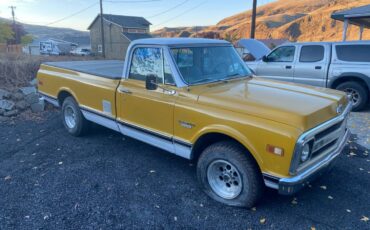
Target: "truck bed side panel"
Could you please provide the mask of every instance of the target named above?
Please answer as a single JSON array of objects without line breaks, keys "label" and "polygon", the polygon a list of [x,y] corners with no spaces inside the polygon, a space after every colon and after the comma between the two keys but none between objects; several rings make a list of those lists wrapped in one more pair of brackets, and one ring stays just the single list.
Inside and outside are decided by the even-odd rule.
[{"label": "truck bed side panel", "polygon": [[101,113],[109,117],[116,118],[115,97],[115,92],[120,80],[116,79],[111,79],[71,70],[50,66],[45,64],[41,66],[37,76],[39,81],[39,92],[54,99],[58,99],[62,92],[67,92],[73,96],[81,107],[97,113]]}]

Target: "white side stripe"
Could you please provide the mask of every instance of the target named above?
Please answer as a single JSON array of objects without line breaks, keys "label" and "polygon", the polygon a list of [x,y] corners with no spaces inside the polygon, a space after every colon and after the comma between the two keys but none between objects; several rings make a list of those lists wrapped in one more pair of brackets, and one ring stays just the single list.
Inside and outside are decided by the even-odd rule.
[{"label": "white side stripe", "polygon": [[120,131],[119,129],[116,121],[106,118],[102,116],[100,116],[94,113],[92,113],[88,111],[81,109],[82,112],[84,116],[87,120],[91,121],[108,128],[118,132]]},{"label": "white side stripe", "polygon": [[191,147],[187,146],[177,143],[175,143],[171,140],[167,140],[165,139],[140,130],[135,128],[130,127],[119,123],[114,120],[110,119],[86,110],[82,109],[81,110],[85,118],[88,120],[121,133],[126,136],[133,138],[146,143],[164,150],[184,158],[189,159],[191,158]]}]

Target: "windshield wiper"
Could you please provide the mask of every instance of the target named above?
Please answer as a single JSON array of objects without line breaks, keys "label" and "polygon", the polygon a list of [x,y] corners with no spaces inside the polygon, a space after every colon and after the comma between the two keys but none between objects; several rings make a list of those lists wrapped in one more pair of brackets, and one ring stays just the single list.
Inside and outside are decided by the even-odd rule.
[{"label": "windshield wiper", "polygon": [[228,75],[228,76],[222,79],[222,80],[226,81],[239,78],[247,77],[251,77],[253,75],[243,75],[236,73],[234,74]]},{"label": "windshield wiper", "polygon": [[212,82],[216,79],[210,78],[206,78],[204,79],[200,79],[196,81],[193,81],[192,84],[194,84],[206,82]]}]

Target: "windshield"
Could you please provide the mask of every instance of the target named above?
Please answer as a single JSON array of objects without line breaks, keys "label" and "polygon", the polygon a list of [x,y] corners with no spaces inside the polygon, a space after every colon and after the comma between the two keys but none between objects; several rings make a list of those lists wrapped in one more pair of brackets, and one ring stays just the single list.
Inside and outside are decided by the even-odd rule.
[{"label": "windshield", "polygon": [[208,46],[206,47],[178,48],[172,48],[171,52],[182,76],[186,83],[190,85],[231,79],[234,78],[250,76],[251,72],[242,61],[232,46]]}]

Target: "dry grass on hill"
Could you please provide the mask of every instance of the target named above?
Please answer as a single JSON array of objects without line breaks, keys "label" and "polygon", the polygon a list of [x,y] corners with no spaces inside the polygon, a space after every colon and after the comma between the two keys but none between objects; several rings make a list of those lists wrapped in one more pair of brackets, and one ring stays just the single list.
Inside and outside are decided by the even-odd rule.
[{"label": "dry grass on hill", "polygon": [[[340,41],[342,38],[342,32],[343,22],[332,20],[330,17],[334,11],[339,11],[370,4],[370,0],[280,0],[258,7],[257,12],[256,39],[288,39],[292,41]],[[211,31],[219,34],[220,37],[225,37],[226,34],[236,35],[236,37],[249,37],[250,30],[251,10],[223,19],[215,25],[207,27],[199,31],[199,35],[204,34]],[[164,29],[152,32],[158,36],[164,36],[177,37],[178,34],[174,28],[164,28]],[[355,26],[350,26],[348,32],[348,40],[358,40],[359,28]],[[370,29],[364,30],[363,39],[370,39]],[[195,36],[194,27],[189,28],[182,28],[182,31],[186,30],[190,32],[191,36]],[[166,32],[171,29],[171,33]]]}]

